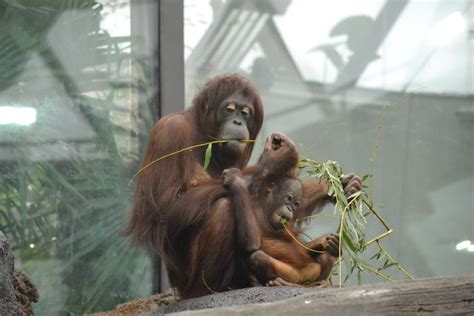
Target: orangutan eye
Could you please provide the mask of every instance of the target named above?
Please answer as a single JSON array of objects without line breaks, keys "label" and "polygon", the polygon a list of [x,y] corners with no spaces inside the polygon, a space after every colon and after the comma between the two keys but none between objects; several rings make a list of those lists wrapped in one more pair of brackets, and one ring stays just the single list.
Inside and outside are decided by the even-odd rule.
[{"label": "orangutan eye", "polygon": [[293,199],[293,196],[291,195],[289,195],[285,197],[285,201],[286,203],[290,203]]},{"label": "orangutan eye", "polygon": [[235,111],[236,108],[234,104],[230,103],[232,104],[228,104],[226,107],[226,109],[228,112],[232,112],[231,113]]},{"label": "orangutan eye", "polygon": [[299,201],[295,201],[294,204],[297,208],[298,207],[300,206],[300,202]]},{"label": "orangutan eye", "polygon": [[243,107],[241,111],[242,113],[242,114],[246,116],[251,114],[251,111],[249,107],[244,107],[244,109]]}]

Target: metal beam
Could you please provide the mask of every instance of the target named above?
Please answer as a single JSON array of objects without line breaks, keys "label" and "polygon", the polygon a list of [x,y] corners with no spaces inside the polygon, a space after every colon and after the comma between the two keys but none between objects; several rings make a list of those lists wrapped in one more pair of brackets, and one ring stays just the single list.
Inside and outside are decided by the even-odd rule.
[{"label": "metal beam", "polygon": [[160,89],[160,117],[175,112],[179,112],[184,110],[184,7],[183,0],[158,0],[159,18],[159,44],[158,53],[159,57]]},{"label": "metal beam", "polygon": [[[159,74],[158,78],[159,84],[159,110],[160,118],[168,114],[175,112],[180,112],[184,110],[184,6],[184,0],[158,0],[158,45],[157,50],[159,69]],[[153,293],[159,293],[165,291],[170,287],[165,267],[159,257],[155,256],[153,259]]]}]

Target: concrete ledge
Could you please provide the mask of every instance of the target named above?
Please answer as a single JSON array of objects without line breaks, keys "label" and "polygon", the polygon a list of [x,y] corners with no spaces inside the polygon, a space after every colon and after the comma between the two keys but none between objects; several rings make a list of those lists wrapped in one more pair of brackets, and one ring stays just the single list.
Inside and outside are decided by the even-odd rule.
[{"label": "concrete ledge", "polygon": [[470,276],[411,280],[395,283],[384,283],[339,289],[335,288],[318,289],[312,288],[262,287],[245,289],[215,294],[195,299],[185,300],[150,313],[147,315],[160,315],[179,312],[175,315],[227,315],[316,315],[381,315],[426,313],[443,314],[459,314],[474,315],[474,274]]}]

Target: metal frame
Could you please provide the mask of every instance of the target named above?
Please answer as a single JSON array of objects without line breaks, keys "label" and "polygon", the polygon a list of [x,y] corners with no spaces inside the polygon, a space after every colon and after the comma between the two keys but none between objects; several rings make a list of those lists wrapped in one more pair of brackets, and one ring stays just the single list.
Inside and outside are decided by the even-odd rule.
[{"label": "metal frame", "polygon": [[[184,88],[184,0],[158,0],[158,32],[159,36],[158,43],[159,83],[159,108],[160,118],[174,112],[180,112],[184,110],[184,97],[185,93]],[[161,260],[157,255],[154,259],[154,283],[153,292],[158,293],[170,288],[165,266],[161,264]]]},{"label": "metal frame", "polygon": [[159,20],[159,27],[158,54],[159,58],[160,106],[160,115],[161,117],[170,113],[184,111],[184,0],[158,0]]},{"label": "metal frame", "polygon": [[[150,64],[150,68],[152,81],[150,85],[151,90],[146,97],[151,99],[153,118],[155,122],[169,113],[184,111],[184,0],[143,0],[135,1],[131,7],[131,23],[132,33],[144,39],[140,52],[146,56],[153,56]],[[153,293],[159,293],[169,288],[169,283],[165,268],[158,256],[152,256],[153,274]],[[142,145],[140,152],[144,152],[146,145],[146,139]]]}]

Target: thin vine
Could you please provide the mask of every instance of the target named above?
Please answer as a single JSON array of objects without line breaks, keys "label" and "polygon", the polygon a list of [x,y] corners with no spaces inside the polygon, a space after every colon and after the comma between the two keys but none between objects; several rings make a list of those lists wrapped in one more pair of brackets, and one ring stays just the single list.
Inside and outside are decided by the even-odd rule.
[{"label": "thin vine", "polygon": [[[193,149],[208,146],[205,152],[204,163],[204,169],[206,170],[210,163],[212,152],[212,144],[225,143],[230,141],[228,140],[216,140],[207,142],[194,145],[183,148],[165,155],[161,156],[142,167],[138,171],[131,179],[129,183],[130,185],[138,175],[139,175],[146,169],[162,160],[166,159],[183,152],[190,151]],[[250,140],[238,140],[241,142],[252,142],[256,143],[258,141],[248,139]]]}]

